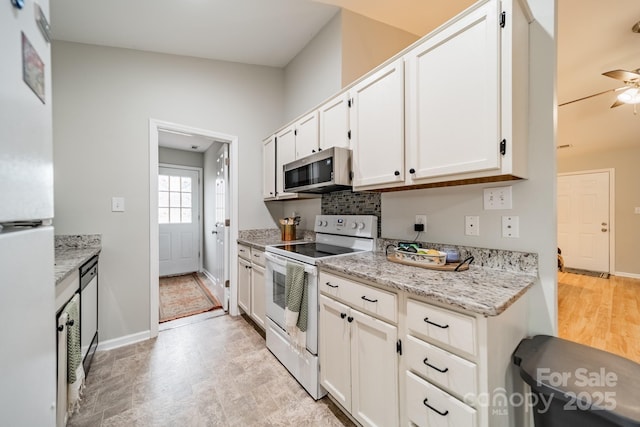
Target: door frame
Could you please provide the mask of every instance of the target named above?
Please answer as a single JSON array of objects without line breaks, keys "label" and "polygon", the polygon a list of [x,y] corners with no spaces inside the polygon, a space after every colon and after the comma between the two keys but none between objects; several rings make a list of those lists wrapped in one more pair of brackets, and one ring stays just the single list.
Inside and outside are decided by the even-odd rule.
[{"label": "door frame", "polygon": [[165,163],[159,163],[157,168],[163,167],[175,169],[179,169],[192,171],[196,171],[198,175],[199,205],[198,216],[198,228],[199,244],[198,248],[199,252],[198,267],[198,271],[202,271],[203,267],[203,249],[204,227],[203,223],[204,221],[203,211],[204,193],[203,168]]},{"label": "door frame", "polygon": [[[596,173],[608,173],[609,177],[609,269],[608,273],[614,275],[616,270],[615,269],[615,234],[616,230],[615,225],[615,168],[607,168],[605,169],[584,170],[560,173],[557,174],[558,177],[563,176],[580,175],[584,175]],[[556,217],[557,215],[557,204],[556,206]]]},{"label": "door frame", "polygon": [[[157,203],[158,199],[158,184],[157,180],[159,163],[158,156],[159,149],[158,142],[158,130],[170,130],[212,138],[220,142],[229,144],[229,188],[231,199],[229,216],[230,220],[230,231],[228,252],[230,260],[235,259],[237,255],[239,193],[238,188],[239,181],[238,166],[239,142],[237,136],[217,132],[150,118],[149,123],[149,301],[150,338],[157,337],[159,330],[159,238]],[[238,315],[237,300],[237,270],[230,267],[230,290],[229,313],[234,316]]]}]

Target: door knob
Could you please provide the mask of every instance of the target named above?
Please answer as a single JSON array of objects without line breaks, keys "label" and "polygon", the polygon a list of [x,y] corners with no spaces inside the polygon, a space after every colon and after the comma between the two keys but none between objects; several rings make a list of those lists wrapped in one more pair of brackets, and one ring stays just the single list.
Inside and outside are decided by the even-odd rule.
[{"label": "door knob", "polygon": [[601,231],[604,232],[609,231],[605,228],[602,228]]},{"label": "door knob", "polygon": [[608,224],[606,222],[602,222],[601,224],[602,226],[606,226]]}]

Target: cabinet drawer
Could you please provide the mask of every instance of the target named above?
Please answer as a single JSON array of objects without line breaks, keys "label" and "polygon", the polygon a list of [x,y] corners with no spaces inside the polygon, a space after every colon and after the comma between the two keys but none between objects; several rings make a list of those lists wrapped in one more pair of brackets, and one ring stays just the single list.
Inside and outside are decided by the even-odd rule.
[{"label": "cabinet drawer", "polygon": [[254,248],[254,249],[251,250],[251,261],[254,263],[264,267],[265,265],[265,255],[264,251],[261,251]]},{"label": "cabinet drawer", "polygon": [[477,376],[475,364],[430,344],[411,336],[406,337],[405,352],[407,367],[416,373],[432,382],[445,388],[462,400],[466,394],[477,395]]},{"label": "cabinet drawer", "polygon": [[471,355],[477,355],[476,334],[476,321],[474,317],[464,315],[417,301],[409,299],[407,302],[407,326],[411,334],[428,338],[463,351]]},{"label": "cabinet drawer", "polygon": [[397,323],[397,295],[393,293],[389,292],[326,273],[320,272],[320,291],[343,301],[352,307],[374,315],[382,319]]},{"label": "cabinet drawer", "polygon": [[477,423],[477,418],[476,411],[472,408],[412,373],[407,371],[406,374],[406,394],[407,416],[410,421],[418,426],[476,427]]},{"label": "cabinet drawer", "polygon": [[242,244],[238,244],[238,256],[245,259],[250,260],[251,260],[251,251],[250,247]]}]

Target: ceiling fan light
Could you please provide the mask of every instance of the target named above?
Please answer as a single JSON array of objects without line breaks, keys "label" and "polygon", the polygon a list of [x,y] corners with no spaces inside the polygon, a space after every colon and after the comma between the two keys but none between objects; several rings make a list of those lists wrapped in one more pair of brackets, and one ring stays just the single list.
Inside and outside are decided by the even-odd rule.
[{"label": "ceiling fan light", "polygon": [[640,103],[640,92],[638,88],[629,88],[623,92],[618,95],[617,98],[620,102],[628,104],[636,104]]}]

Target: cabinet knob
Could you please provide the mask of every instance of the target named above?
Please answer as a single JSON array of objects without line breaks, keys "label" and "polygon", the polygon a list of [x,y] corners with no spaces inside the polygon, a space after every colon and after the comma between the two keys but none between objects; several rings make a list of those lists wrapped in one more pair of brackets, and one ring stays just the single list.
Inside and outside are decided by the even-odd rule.
[{"label": "cabinet knob", "polygon": [[347,320],[350,324],[354,319],[353,317],[349,316],[347,319]]},{"label": "cabinet knob", "polygon": [[312,153],[315,153],[317,151],[314,149],[312,149]]},{"label": "cabinet knob", "polygon": [[399,176],[400,175],[400,171],[396,170],[394,173],[395,176]]},{"label": "cabinet knob", "polygon": [[409,170],[410,174],[414,174],[415,172],[415,170],[416,169],[412,168]]},{"label": "cabinet knob", "polygon": [[58,331],[61,332],[64,330],[64,325],[59,325],[57,328]]},{"label": "cabinet knob", "polygon": [[74,319],[71,319],[67,321],[66,324],[68,326],[73,326],[75,322],[74,323]]},{"label": "cabinet knob", "polygon": [[346,313],[340,313],[340,316],[343,320],[346,316]]}]

